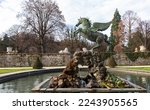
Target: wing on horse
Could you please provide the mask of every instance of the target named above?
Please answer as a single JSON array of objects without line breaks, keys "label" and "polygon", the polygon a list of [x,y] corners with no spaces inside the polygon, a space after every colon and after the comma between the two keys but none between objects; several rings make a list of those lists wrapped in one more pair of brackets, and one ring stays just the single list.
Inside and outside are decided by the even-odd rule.
[{"label": "wing on horse", "polygon": [[93,30],[98,31],[103,31],[107,29],[108,29],[108,28],[112,22],[111,21],[106,23],[95,22],[93,23],[92,28]]}]

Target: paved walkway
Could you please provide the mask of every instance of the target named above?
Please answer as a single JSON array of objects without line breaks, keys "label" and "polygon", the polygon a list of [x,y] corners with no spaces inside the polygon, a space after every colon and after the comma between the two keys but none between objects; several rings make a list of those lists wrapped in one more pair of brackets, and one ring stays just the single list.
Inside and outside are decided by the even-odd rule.
[{"label": "paved walkway", "polygon": [[[29,69],[33,67],[1,67],[0,68],[1,69],[28,69],[29,68]],[[67,66],[52,66],[50,67],[43,67],[43,69],[54,69],[57,68],[55,69],[60,68],[65,68]],[[79,65],[79,67],[86,68],[88,66],[83,66]]]},{"label": "paved walkway", "polygon": [[142,65],[140,66],[116,66],[116,68],[127,68],[140,67],[150,67],[150,65]]},{"label": "paved walkway", "polygon": [[[32,67],[3,67],[1,68],[0,69],[32,69]],[[58,66],[56,67],[43,67],[43,69],[47,69],[56,68],[64,68],[66,66]]]}]

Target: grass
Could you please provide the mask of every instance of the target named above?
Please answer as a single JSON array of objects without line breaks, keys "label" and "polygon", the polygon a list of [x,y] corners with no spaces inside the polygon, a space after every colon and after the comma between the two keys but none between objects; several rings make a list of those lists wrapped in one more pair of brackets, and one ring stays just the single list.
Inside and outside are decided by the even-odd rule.
[{"label": "grass", "polygon": [[[29,70],[33,70],[33,68],[31,67],[13,67],[9,68],[0,68],[0,74],[8,73],[15,72],[24,71]],[[129,67],[126,69],[131,70],[139,70],[146,71],[150,71],[150,67]]]},{"label": "grass", "polygon": [[150,71],[150,67],[131,67],[127,69],[131,70],[139,70]]},{"label": "grass", "polygon": [[15,68],[17,67],[13,67],[11,68],[0,68],[0,74],[8,73],[22,71],[29,70],[33,70],[32,67],[19,67]]}]

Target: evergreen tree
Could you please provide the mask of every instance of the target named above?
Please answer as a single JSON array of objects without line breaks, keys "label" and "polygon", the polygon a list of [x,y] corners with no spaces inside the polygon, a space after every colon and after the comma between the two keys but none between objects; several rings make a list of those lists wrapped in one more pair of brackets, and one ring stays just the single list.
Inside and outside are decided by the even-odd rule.
[{"label": "evergreen tree", "polygon": [[43,67],[43,65],[39,57],[37,57],[34,63],[33,68],[34,69],[42,69]]},{"label": "evergreen tree", "polygon": [[121,21],[121,14],[120,16],[119,12],[117,8],[114,14],[114,17],[112,21],[111,32],[111,36],[109,37],[110,47],[110,52],[111,52],[115,51],[113,50],[117,42],[117,39],[116,41],[117,37],[118,36],[114,35],[114,32],[118,30],[119,26],[119,24]]},{"label": "evergreen tree", "polygon": [[11,41],[11,40],[8,36],[6,33],[0,41],[0,51],[2,52],[6,52],[6,48],[10,46],[12,46]]},{"label": "evergreen tree", "polygon": [[[118,37],[116,33],[118,33],[119,25],[119,24],[121,21],[121,15],[120,15],[118,10],[116,8],[115,14],[114,12],[114,17],[112,21],[111,32],[111,36],[109,38],[110,45],[109,50],[110,52],[114,52],[114,48],[118,43]],[[113,66],[114,68],[117,64],[114,58],[112,57],[114,56],[112,56],[108,58],[108,66],[113,68]]]}]

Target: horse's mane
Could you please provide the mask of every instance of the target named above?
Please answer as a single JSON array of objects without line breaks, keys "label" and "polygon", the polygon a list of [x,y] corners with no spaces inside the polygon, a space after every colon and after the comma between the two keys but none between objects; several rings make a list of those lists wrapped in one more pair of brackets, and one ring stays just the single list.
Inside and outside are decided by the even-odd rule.
[{"label": "horse's mane", "polygon": [[91,21],[87,18],[80,18],[82,19],[88,23],[89,23],[90,27],[91,25]]}]

